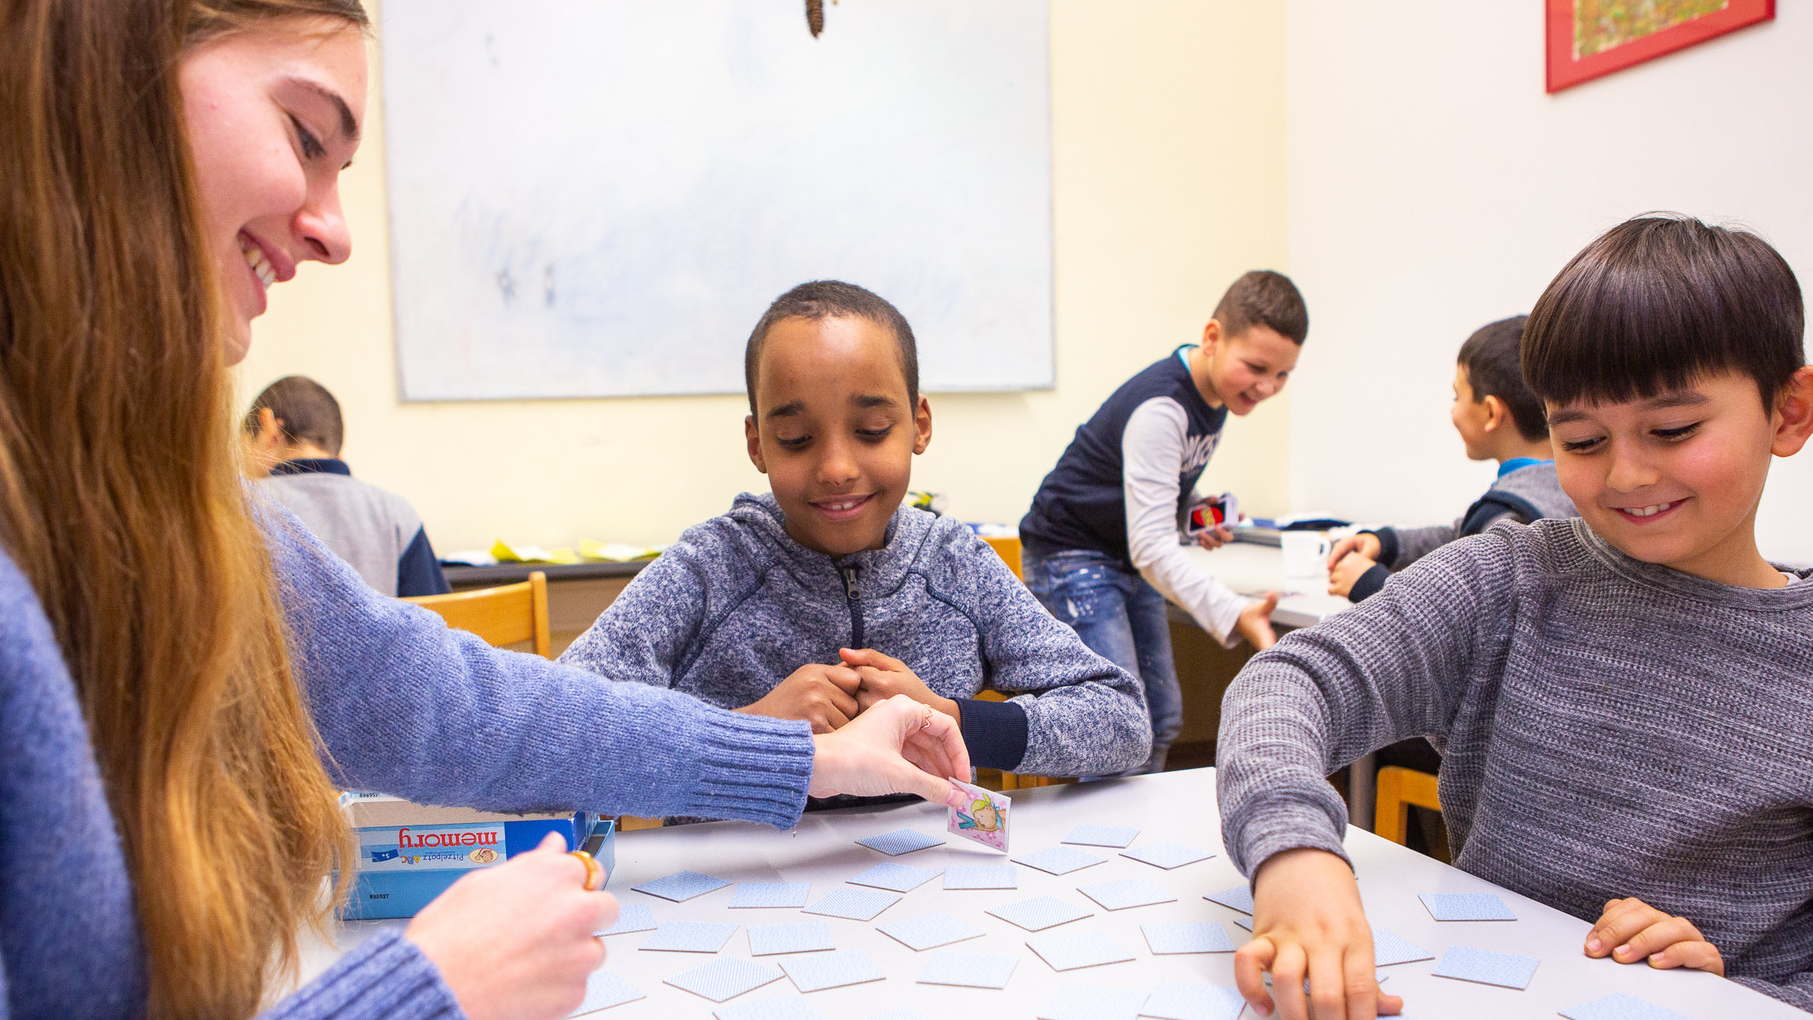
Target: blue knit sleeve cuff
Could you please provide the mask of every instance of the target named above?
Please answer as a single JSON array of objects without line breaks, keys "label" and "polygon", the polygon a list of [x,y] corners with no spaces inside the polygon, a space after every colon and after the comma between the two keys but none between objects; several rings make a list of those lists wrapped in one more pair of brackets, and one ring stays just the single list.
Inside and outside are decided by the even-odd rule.
[{"label": "blue knit sleeve cuff", "polygon": [[1395,563],[1399,554],[1399,543],[1395,530],[1389,527],[1373,530],[1363,531],[1359,534],[1372,534],[1379,540],[1381,547],[1380,553],[1376,560],[1382,564],[1390,564]]},{"label": "blue knit sleeve cuff", "polygon": [[1011,701],[1003,702],[957,699],[961,716],[960,729],[974,767],[1014,771],[1024,758],[1029,738],[1029,721],[1026,711]]},{"label": "blue knit sleeve cuff", "polygon": [[344,955],[317,978],[261,1015],[262,1020],[367,1020],[464,1020],[465,1015],[435,965],[411,942],[395,931],[380,931]]},{"label": "blue knit sleeve cuff", "polygon": [[1391,570],[1382,563],[1376,563],[1355,581],[1348,595],[1350,601],[1358,603],[1378,592],[1384,585],[1391,575]]},{"label": "blue knit sleeve cuff", "polygon": [[685,802],[671,814],[758,822],[784,829],[796,825],[805,807],[816,750],[809,726],[803,722],[714,710],[700,739],[697,781],[687,784]]}]

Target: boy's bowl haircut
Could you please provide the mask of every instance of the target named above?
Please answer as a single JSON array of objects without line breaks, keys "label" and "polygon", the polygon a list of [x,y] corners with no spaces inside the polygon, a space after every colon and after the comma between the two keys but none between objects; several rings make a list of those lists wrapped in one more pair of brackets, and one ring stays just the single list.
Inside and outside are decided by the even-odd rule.
[{"label": "boy's bowl haircut", "polygon": [[1521,349],[1522,371],[1531,389],[1549,403],[1616,402],[1647,398],[1691,385],[1698,376],[1732,370],[1753,378],[1767,407],[1805,361],[1802,346],[1804,311],[1798,280],[1782,256],[1758,235],[1680,215],[1648,214],[1624,222],[1595,239],[1563,268],[1536,302],[1525,329]]}]

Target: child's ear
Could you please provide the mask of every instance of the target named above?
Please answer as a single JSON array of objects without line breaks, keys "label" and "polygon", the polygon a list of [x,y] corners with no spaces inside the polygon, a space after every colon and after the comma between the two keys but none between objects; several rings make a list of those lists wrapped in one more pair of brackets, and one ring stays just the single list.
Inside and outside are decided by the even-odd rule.
[{"label": "child's ear", "polygon": [[932,437],[932,418],[928,399],[921,394],[916,405],[914,416],[915,439],[913,449],[914,454],[922,454],[928,447]]},{"label": "child's ear", "polygon": [[1493,395],[1487,395],[1482,402],[1485,406],[1487,414],[1486,420],[1483,426],[1483,431],[1489,434],[1498,430],[1509,419],[1509,412],[1508,407],[1502,399]]},{"label": "child's ear", "polygon": [[763,474],[767,473],[764,457],[761,450],[759,432],[754,414],[745,417],[745,430],[748,456],[757,470]]},{"label": "child's ear", "polygon": [[1205,351],[1214,352],[1222,336],[1221,331],[1222,327],[1218,320],[1211,318],[1205,326],[1202,337],[1201,346]]},{"label": "child's ear", "polygon": [[1798,453],[1813,435],[1813,366],[1803,366],[1795,372],[1778,396],[1772,418],[1774,429],[1771,451],[1774,455],[1785,457]]}]

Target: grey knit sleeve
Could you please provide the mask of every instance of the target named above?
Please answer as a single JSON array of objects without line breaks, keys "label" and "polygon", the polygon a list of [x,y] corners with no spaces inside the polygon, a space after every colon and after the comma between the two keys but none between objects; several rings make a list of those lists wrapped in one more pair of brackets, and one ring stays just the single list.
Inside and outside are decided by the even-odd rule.
[{"label": "grey knit sleeve", "polygon": [[1462,521],[1458,519],[1451,525],[1435,525],[1411,528],[1392,528],[1396,538],[1396,555],[1385,565],[1394,571],[1400,571],[1434,550],[1461,537]]},{"label": "grey knit sleeve", "polygon": [[1151,726],[1140,683],[1128,673],[1086,647],[1073,629],[1055,619],[994,554],[982,549],[968,559],[978,569],[977,606],[990,687],[1006,695],[1028,715],[1027,746],[1017,771],[1046,776],[1104,775],[1124,770],[1145,761],[1150,754]]},{"label": "grey knit sleeve", "polygon": [[1813,971],[1802,971],[1779,983],[1773,983],[1750,977],[1732,976],[1731,980],[1809,1012],[1813,1012]]},{"label": "grey knit sleeve", "polygon": [[560,661],[614,681],[630,681],[672,689],[688,652],[695,648],[706,605],[705,581],[696,564],[693,550],[682,543],[668,550],[643,569],[580,637],[559,656]]},{"label": "grey knit sleeve", "polygon": [[1222,707],[1217,776],[1224,841],[1236,866],[1248,876],[1272,854],[1298,847],[1318,848],[1341,855],[1346,806],[1324,777],[1366,753],[1410,736],[1440,734],[1466,696],[1472,661],[1503,653],[1514,574],[1506,537],[1494,533],[1448,544],[1394,577],[1394,582],[1357,606],[1311,628],[1293,632],[1248,663],[1229,688]]}]

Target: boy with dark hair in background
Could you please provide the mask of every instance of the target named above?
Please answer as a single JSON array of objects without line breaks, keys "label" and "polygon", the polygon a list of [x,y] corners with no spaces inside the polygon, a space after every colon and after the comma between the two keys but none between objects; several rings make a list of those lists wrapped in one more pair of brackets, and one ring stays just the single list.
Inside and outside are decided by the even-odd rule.
[{"label": "boy with dark hair in background", "polygon": [[1686,219],[1649,216],[1627,221],[1589,244],[1550,284],[1531,313],[1520,352],[1528,385],[1544,399],[1561,483],[1582,517],[1508,525],[1437,548],[1356,607],[1287,637],[1243,668],[1224,699],[1217,774],[1225,847],[1254,887],[1254,939],[1235,956],[1238,986],[1260,1014],[1305,1017],[1304,978],[1315,1016],[1356,1019],[1402,1005],[1377,990],[1369,928],[1341,839],[1348,811],[1323,777],[1380,745],[1426,735],[1444,752],[1439,794],[1459,868],[1594,923],[1582,949],[1588,957],[1721,973],[1804,1009],[1813,1009],[1813,713],[1807,680],[1813,673],[1813,573],[1770,563],[1756,546],[1755,517],[1772,459],[1797,454],[1813,433],[1813,368],[1805,367],[1801,289],[1785,260],[1758,236]]},{"label": "boy with dark hair in background", "polygon": [[[932,438],[930,404],[919,391],[916,348],[909,324],[889,302],[862,288],[832,280],[802,284],[774,301],[749,337],[745,361],[750,407],[744,436],[750,461],[771,480],[772,495],[739,495],[728,513],[691,528],[637,577],[561,659],[614,680],[632,680],[681,691],[728,709],[811,722],[816,732],[832,731],[883,699],[901,693],[957,720],[975,766],[1043,775],[1072,776],[1129,768],[1148,754],[1150,733],[1137,682],[1048,615],[998,556],[961,523],[902,505],[914,458]],[[1006,702],[975,700],[985,688],[1012,695]]]},{"label": "boy with dark hair in background", "polygon": [[254,401],[245,421],[249,473],[260,480],[257,487],[289,508],[334,553],[357,570],[367,583],[383,594],[406,597],[448,593],[450,589],[418,513],[404,498],[356,479],[339,455],[345,435],[339,403],[328,390],[310,378],[290,375],[270,385]]},{"label": "boy with dark hair in background", "polygon": [[[1163,771],[1168,749],[1182,728],[1182,701],[1169,636],[1166,599],[1184,607],[1204,630],[1230,648],[1244,638],[1262,650],[1275,640],[1269,620],[1277,595],[1253,602],[1231,591],[1180,548],[1180,522],[1196,496],[1194,489],[1220,439],[1228,414],[1243,416],[1280,391],[1296,363],[1308,329],[1308,313],[1298,289],[1281,273],[1254,270],[1241,276],[1221,298],[1197,346],[1183,345],[1121,386],[1083,426],[1041,486],[1020,525],[1025,581],[1044,606],[1079,633],[1089,647],[1141,679],[1154,731],[1152,753],[1138,772]],[[1200,544],[1213,549],[1231,536],[1224,528],[1198,535]]]},{"label": "boy with dark hair in background", "polygon": [[1492,487],[1451,525],[1366,530],[1338,541],[1329,554],[1330,592],[1358,602],[1378,591],[1392,574],[1445,543],[1482,532],[1501,519],[1526,524],[1545,517],[1573,517],[1576,511],[1557,480],[1543,404],[1524,382],[1519,361],[1519,346],[1527,317],[1521,315],[1491,323],[1472,334],[1459,352],[1453,389],[1452,422],[1470,460],[1497,460],[1500,468]]}]

